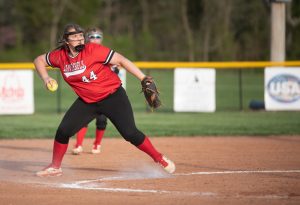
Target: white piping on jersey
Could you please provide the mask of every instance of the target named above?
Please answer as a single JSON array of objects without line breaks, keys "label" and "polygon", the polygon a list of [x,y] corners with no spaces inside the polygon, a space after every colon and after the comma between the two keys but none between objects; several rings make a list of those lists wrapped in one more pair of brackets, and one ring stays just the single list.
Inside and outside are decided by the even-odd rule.
[{"label": "white piping on jersey", "polygon": [[49,57],[50,53],[49,51],[46,55],[46,61],[49,66],[53,67],[51,63],[50,62]]},{"label": "white piping on jersey", "polygon": [[114,51],[112,50],[110,50],[109,54],[106,59],[104,63],[102,64],[106,64],[109,63],[114,53]]}]

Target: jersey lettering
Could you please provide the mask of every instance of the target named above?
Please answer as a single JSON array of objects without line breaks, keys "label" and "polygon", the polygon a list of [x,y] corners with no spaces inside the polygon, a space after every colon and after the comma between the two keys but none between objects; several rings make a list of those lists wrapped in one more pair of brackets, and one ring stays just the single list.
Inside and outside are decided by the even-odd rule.
[{"label": "jersey lettering", "polygon": [[90,82],[86,76],[82,76],[82,81],[88,83]]},{"label": "jersey lettering", "polygon": [[89,80],[94,80],[98,79],[97,75],[92,71],[91,70],[89,79],[85,76],[82,77],[82,81],[88,83],[91,81]]},{"label": "jersey lettering", "polygon": [[97,78],[97,77],[93,71],[91,71],[90,76],[91,81],[92,80],[96,80]]}]

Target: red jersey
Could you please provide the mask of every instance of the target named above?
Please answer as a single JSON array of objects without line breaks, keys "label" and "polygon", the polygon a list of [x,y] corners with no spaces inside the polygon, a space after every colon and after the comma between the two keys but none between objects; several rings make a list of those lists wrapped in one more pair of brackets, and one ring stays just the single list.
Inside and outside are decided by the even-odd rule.
[{"label": "red jersey", "polygon": [[78,53],[78,55],[74,57],[69,56],[67,49],[58,49],[50,52],[46,54],[46,61],[51,67],[55,67],[59,68],[65,81],[69,84],[78,96],[88,103],[98,102],[102,100],[112,93],[113,93],[121,86],[121,81],[118,76],[110,68],[109,63],[114,53],[114,51],[104,46],[93,43],[88,43],[82,51]]}]

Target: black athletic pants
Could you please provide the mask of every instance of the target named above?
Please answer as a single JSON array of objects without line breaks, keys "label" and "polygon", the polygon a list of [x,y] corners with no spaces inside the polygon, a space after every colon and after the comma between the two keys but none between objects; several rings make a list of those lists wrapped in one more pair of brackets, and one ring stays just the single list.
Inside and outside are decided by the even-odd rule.
[{"label": "black athletic pants", "polygon": [[[96,118],[96,128],[99,130],[105,130],[107,125],[107,119],[105,115],[101,114],[102,115],[98,115]],[[84,126],[87,127],[88,127],[88,125]]]},{"label": "black athletic pants", "polygon": [[104,114],[114,125],[120,133],[125,140],[130,142],[136,146],[140,145],[145,139],[145,135],[140,131],[136,127],[133,113],[132,108],[127,95],[122,85],[118,90],[103,100],[99,102],[95,103],[85,103],[80,97],[74,102],[66,113],[59,126],[56,133],[55,140],[63,144],[68,144],[70,138],[76,133],[83,127],[85,126],[96,117],[101,114]]}]

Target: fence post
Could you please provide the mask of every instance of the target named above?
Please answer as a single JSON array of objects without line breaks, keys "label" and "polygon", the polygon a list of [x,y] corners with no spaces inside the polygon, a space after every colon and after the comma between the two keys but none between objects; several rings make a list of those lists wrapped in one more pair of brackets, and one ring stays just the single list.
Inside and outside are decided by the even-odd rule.
[{"label": "fence post", "polygon": [[243,85],[242,80],[242,71],[241,69],[238,70],[239,72],[238,71],[239,75],[239,106],[241,112],[243,109],[243,90],[242,83]]}]

